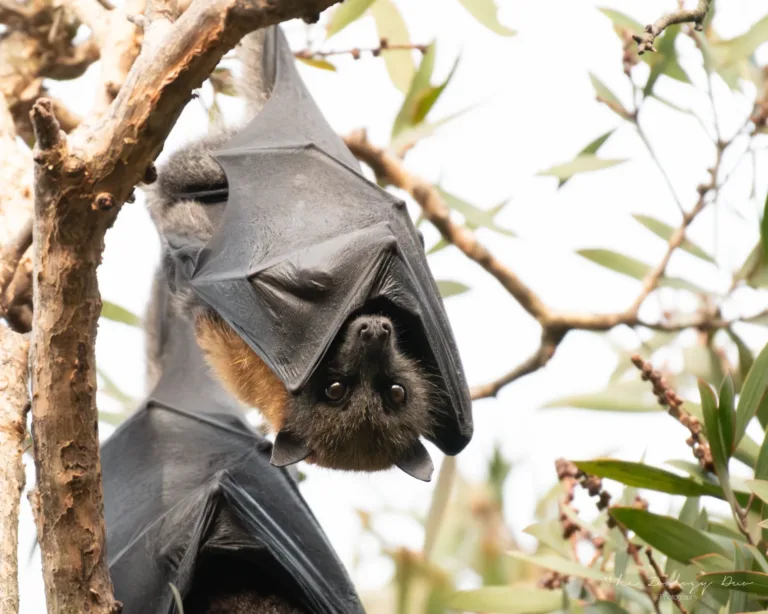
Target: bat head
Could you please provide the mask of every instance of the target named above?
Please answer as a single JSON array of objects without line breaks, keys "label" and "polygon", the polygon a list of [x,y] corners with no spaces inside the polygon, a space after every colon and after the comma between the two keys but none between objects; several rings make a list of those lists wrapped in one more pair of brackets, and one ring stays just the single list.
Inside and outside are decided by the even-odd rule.
[{"label": "bat head", "polygon": [[214,314],[201,317],[197,324],[197,340],[224,385],[247,405],[258,407],[277,432],[272,458],[273,465],[284,466],[303,460],[330,468],[358,471],[377,471],[397,466],[410,475],[427,482],[431,477],[433,466],[430,457],[418,437],[430,435],[440,394],[429,371],[408,352],[408,336],[399,332],[394,320],[376,310],[372,313],[359,313],[349,318],[306,385],[295,393],[290,393],[282,382],[230,326]]},{"label": "bat head", "polygon": [[[438,387],[434,386],[426,369],[402,350],[394,321],[385,315],[357,315],[348,320],[323,360],[301,392],[293,397],[273,450],[273,463],[280,465],[290,464],[302,456],[319,465],[341,469],[374,471],[386,469],[396,465],[415,477],[426,480],[431,477],[432,464],[428,454],[419,441],[419,437],[430,432]],[[414,466],[415,454],[419,462]]]}]

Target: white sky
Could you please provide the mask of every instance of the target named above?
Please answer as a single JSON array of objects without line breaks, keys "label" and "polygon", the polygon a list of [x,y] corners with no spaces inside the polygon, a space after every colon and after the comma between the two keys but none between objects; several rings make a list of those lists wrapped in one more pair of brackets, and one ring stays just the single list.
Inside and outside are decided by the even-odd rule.
[{"label": "white sky", "polygon": [[[585,144],[621,122],[608,108],[596,102],[587,72],[593,72],[628,104],[631,93],[622,71],[620,44],[609,22],[595,6],[613,7],[646,24],[677,5],[673,0],[517,0],[499,0],[501,22],[518,31],[518,37],[501,38],[476,23],[455,0],[396,0],[415,42],[437,41],[437,77],[443,77],[461,52],[458,73],[430,117],[436,119],[475,103],[484,102],[408,154],[407,168],[484,208],[512,197],[498,222],[520,235],[514,240],[482,230],[480,239],[553,307],[600,312],[624,309],[638,293],[640,283],[597,267],[572,253],[581,247],[607,247],[655,264],[662,256],[666,245],[632,221],[630,213],[645,213],[677,226],[680,216],[656,168],[630,126],[621,128],[601,151],[603,157],[630,159],[624,164],[597,174],[576,177],[558,192],[556,179],[535,176],[537,172],[572,158]],[[662,413],[634,415],[539,409],[547,401],[568,394],[601,389],[617,361],[605,337],[579,332],[570,334],[547,368],[504,389],[497,398],[475,404],[475,438],[458,460],[461,473],[482,481],[494,444],[501,443],[505,456],[516,465],[506,488],[511,528],[526,547],[533,541],[519,532],[531,522],[536,499],[555,483],[554,460],[561,456],[575,459],[607,454],[659,464],[671,458],[689,459],[684,432]],[[446,301],[470,384],[484,383],[514,367],[538,346],[539,328],[491,277],[451,247],[430,260],[436,277],[461,281],[472,287],[472,292]],[[356,508],[374,511],[382,507],[425,512],[432,488],[396,472],[354,475],[308,467],[303,492],[344,562],[350,567],[360,532]],[[365,126],[373,142],[384,145],[403,97],[387,78],[382,59],[336,58],[337,74],[299,65],[309,87],[333,127],[342,133]],[[718,269],[684,254],[674,256],[668,272],[715,290],[728,290],[731,271],[739,266],[757,239],[759,202],[749,200],[749,174],[735,176],[718,209],[704,211],[688,235],[718,257]],[[135,204],[126,205],[110,233],[99,278],[103,298],[142,314],[160,247],[140,197]],[[685,206],[691,208],[714,153],[694,120],[651,101],[641,119]],[[142,334],[123,325],[102,321],[97,344],[98,363],[121,388],[139,398],[143,393],[144,362]],[[716,26],[723,37],[737,36],[768,10],[763,0],[737,0],[719,3]],[[714,92],[726,136],[741,125],[754,95],[732,95],[718,79]],[[168,152],[207,129],[207,118],[200,104],[191,102],[165,144]],[[367,17],[324,44],[325,50],[375,46],[378,38],[371,18]],[[364,564],[353,577],[362,589],[386,584],[393,569],[366,541]],[[419,549],[423,535],[416,524],[387,514],[378,527],[392,543]],[[22,567],[23,613],[44,612],[38,556],[29,568]],[[703,92],[662,77],[657,91],[710,117]],[[80,82],[56,85],[53,91],[76,111],[85,113],[97,65]],[[754,313],[766,305],[765,298],[744,290],[728,307],[728,313]],[[695,47],[686,39],[679,43],[681,62],[696,84],[703,83]],[[31,516],[24,498],[21,546],[23,564],[31,546]],[[293,22],[286,29],[294,50],[304,47],[304,24]],[[635,333],[618,329],[610,338],[629,348],[638,344]],[[666,304],[693,307],[691,300],[671,291],[662,295]],[[748,328],[748,344],[757,349],[767,340],[763,330]],[[224,111],[235,119],[240,105],[224,99]],[[644,313],[654,319],[658,303],[651,298]],[[667,500],[653,497],[654,510],[665,512]],[[766,172],[758,180],[758,195],[765,195]]]}]

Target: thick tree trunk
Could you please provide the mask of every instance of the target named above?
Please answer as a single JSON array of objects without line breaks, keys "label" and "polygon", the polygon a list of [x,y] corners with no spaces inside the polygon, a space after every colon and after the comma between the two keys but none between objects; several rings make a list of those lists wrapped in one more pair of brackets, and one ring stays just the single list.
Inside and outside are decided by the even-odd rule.
[{"label": "thick tree trunk", "polygon": [[23,447],[26,430],[26,416],[29,405],[27,385],[27,363],[28,339],[0,325],[0,614],[17,614],[19,606],[18,577],[18,563],[17,559],[19,507],[20,496],[25,484],[25,475],[22,461]]},{"label": "thick tree trunk", "polygon": [[98,414],[95,402],[96,377],[94,344],[101,305],[95,272],[101,259],[105,229],[97,211],[77,197],[78,169],[65,169],[66,143],[61,137],[50,106],[38,102],[33,111],[38,145],[36,152],[33,297],[34,315],[31,347],[33,432],[38,483],[34,503],[41,546],[48,612],[82,614],[120,611],[113,598],[106,558],[98,432]]}]

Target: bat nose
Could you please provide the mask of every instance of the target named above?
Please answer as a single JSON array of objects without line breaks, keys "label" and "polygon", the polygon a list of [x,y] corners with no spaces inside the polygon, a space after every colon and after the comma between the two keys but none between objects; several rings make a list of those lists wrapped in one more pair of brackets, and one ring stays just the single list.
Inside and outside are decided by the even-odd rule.
[{"label": "bat nose", "polygon": [[390,337],[392,330],[391,322],[387,318],[379,317],[369,317],[364,319],[359,328],[359,335],[363,343],[367,345],[381,347]]}]

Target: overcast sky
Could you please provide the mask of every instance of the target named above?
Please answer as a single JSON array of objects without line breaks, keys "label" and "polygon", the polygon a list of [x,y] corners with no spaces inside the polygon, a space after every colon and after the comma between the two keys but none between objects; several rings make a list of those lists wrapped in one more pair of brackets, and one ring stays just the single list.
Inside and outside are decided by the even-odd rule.
[{"label": "overcast sky", "polygon": [[[461,53],[457,75],[429,117],[437,119],[474,104],[482,104],[409,152],[407,168],[478,206],[487,207],[511,199],[498,221],[519,235],[515,240],[481,230],[480,239],[553,307],[600,312],[624,310],[638,293],[639,283],[597,267],[572,253],[582,247],[607,247],[655,264],[664,253],[665,244],[633,222],[630,213],[647,213],[676,226],[680,217],[663,181],[631,127],[620,127],[600,154],[629,161],[597,174],[576,177],[558,192],[556,180],[535,173],[573,157],[585,144],[621,122],[610,110],[596,102],[588,73],[593,72],[628,104],[631,93],[622,71],[620,44],[608,20],[595,7],[611,6],[646,24],[677,5],[673,0],[499,0],[501,21],[520,33],[511,39],[497,36],[476,23],[455,0],[397,0],[414,42],[437,40],[436,77],[443,77]],[[516,467],[507,487],[510,526],[525,546],[533,544],[521,531],[531,522],[535,500],[555,483],[554,460],[561,456],[575,459],[607,454],[659,464],[671,458],[688,458],[684,432],[662,413],[635,415],[540,409],[547,401],[568,394],[601,389],[617,362],[608,340],[628,348],[638,344],[636,333],[619,329],[608,337],[572,332],[547,368],[508,387],[495,399],[475,404],[475,438],[458,460],[463,476],[483,480],[489,456],[497,442]],[[462,281],[473,290],[446,302],[470,384],[481,384],[509,370],[537,348],[539,328],[493,279],[451,247],[430,260],[436,278]],[[309,467],[302,490],[344,562],[350,566],[360,530],[355,508],[375,511],[381,507],[425,511],[433,488],[395,471],[372,475],[352,475]],[[384,145],[403,97],[388,79],[381,59],[336,59],[337,73],[299,66],[321,109],[340,134],[365,126],[373,142]],[[717,268],[684,254],[674,256],[668,271],[712,290],[727,291],[731,277],[757,239],[758,201],[750,200],[747,167],[736,174],[717,211],[707,209],[691,228],[690,237],[717,256]],[[124,207],[108,238],[99,278],[103,298],[142,314],[160,253],[157,237],[140,199]],[[691,208],[715,153],[699,126],[690,118],[651,102],[642,120],[684,206]],[[144,390],[143,336],[134,329],[102,320],[97,345],[98,364],[128,393],[141,398]],[[736,36],[768,11],[765,0],[738,0],[720,3],[716,26],[723,37]],[[726,136],[738,128],[751,107],[753,88],[735,96],[717,79],[715,97]],[[208,127],[202,105],[192,101],[173,130],[162,157]],[[373,588],[389,581],[392,569],[367,540],[362,565],[353,577],[361,588]],[[324,49],[376,46],[377,37],[372,18],[366,17],[326,43]],[[379,525],[392,544],[419,548],[423,537],[417,524],[387,513]],[[97,65],[78,84],[58,84],[52,89],[75,111],[86,113]],[[23,612],[44,612],[38,557],[23,573]],[[710,120],[707,99],[693,88],[662,78],[657,89],[675,101],[693,106]],[[728,307],[729,313],[753,313],[768,305],[763,296],[744,290]],[[699,86],[704,75],[691,40],[680,40],[681,63]],[[31,516],[25,499],[20,551],[27,557],[31,538]],[[304,24],[294,21],[285,27],[294,50],[304,47]],[[662,305],[694,306],[681,292],[662,292]],[[767,340],[762,330],[748,329],[748,344],[757,349]],[[222,103],[228,120],[237,121],[240,105],[226,100]],[[652,298],[643,312],[651,319],[657,315],[660,302]],[[765,195],[768,172],[758,178],[758,195]],[[656,511],[666,512],[666,500],[653,498]],[[437,236],[427,228],[428,243]],[[431,447],[437,465],[441,454]]]}]

